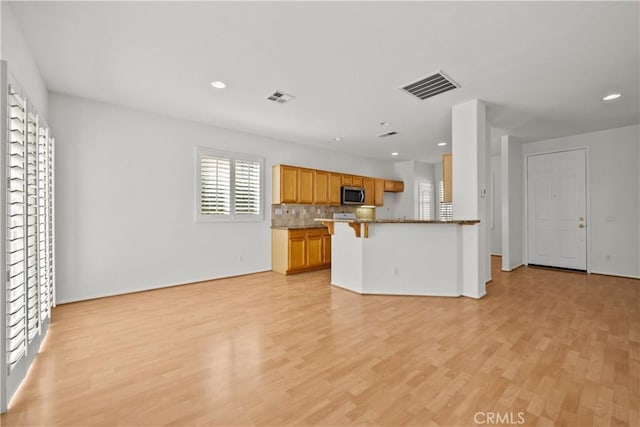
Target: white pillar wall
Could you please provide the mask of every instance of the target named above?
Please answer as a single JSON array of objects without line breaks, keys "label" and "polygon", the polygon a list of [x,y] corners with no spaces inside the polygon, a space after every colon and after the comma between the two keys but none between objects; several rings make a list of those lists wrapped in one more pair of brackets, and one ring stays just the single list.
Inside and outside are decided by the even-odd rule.
[{"label": "white pillar wall", "polygon": [[524,263],[523,254],[524,230],[523,214],[524,210],[524,164],[522,143],[509,134],[501,137],[502,169],[502,201],[502,271],[510,271]]},{"label": "white pillar wall", "polygon": [[486,292],[486,282],[491,279],[490,242],[488,231],[488,217],[487,213],[489,160],[488,128],[486,122],[486,104],[476,99],[452,107],[452,144],[453,218],[458,220],[479,219],[480,223],[473,226],[462,227],[463,233],[462,273],[463,295],[475,298],[483,297]]}]

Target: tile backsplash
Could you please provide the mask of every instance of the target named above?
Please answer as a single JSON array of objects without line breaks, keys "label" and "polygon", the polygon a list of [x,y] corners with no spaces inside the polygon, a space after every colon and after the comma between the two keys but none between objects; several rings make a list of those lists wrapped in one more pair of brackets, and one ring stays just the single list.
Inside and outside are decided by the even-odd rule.
[{"label": "tile backsplash", "polygon": [[369,208],[362,208],[347,206],[332,206],[310,205],[286,204],[273,204],[271,207],[272,226],[282,227],[299,226],[303,226],[316,224],[313,218],[332,218],[334,212],[343,212],[356,213],[357,218],[368,219],[375,219],[375,209]]}]

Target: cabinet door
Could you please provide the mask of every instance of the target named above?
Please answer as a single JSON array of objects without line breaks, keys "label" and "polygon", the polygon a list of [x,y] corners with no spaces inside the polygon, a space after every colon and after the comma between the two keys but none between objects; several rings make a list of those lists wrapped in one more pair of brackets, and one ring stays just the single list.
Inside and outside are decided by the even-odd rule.
[{"label": "cabinet door", "polygon": [[442,158],[443,160],[443,168],[442,166],[443,174],[443,183],[444,191],[443,196],[444,202],[452,202],[452,154],[444,154]]},{"label": "cabinet door", "polygon": [[298,168],[287,166],[280,166],[280,203],[297,203],[298,191]]},{"label": "cabinet door", "polygon": [[308,236],[307,239],[307,265],[310,267],[319,266],[323,264],[323,250],[322,246],[323,240],[323,236]]},{"label": "cabinet door", "polygon": [[324,171],[316,170],[314,172],[314,199],[313,203],[316,204],[325,205],[329,204],[329,173]]},{"label": "cabinet door", "polygon": [[352,184],[352,176],[348,175],[342,175],[342,185],[345,186],[351,186]]},{"label": "cabinet door", "polygon": [[402,181],[394,181],[394,192],[403,192],[404,190],[404,182]]},{"label": "cabinet door", "polygon": [[385,184],[385,180],[381,179],[375,179],[374,186],[374,205],[377,206],[383,206],[384,202],[383,203],[384,196]]},{"label": "cabinet door", "polygon": [[362,179],[362,186],[364,187],[365,193],[365,205],[372,206],[374,205],[374,180],[375,179],[366,177]]},{"label": "cabinet door", "polygon": [[292,270],[304,268],[307,266],[307,262],[306,258],[307,252],[306,238],[302,237],[296,237],[294,238],[290,238],[288,244],[288,264],[289,270]]},{"label": "cabinet door", "polygon": [[314,171],[310,169],[302,169],[302,168],[298,170],[298,199],[297,203],[306,204],[313,204],[313,183]]},{"label": "cabinet door", "polygon": [[328,234],[322,237],[323,241],[323,264],[326,265],[330,265],[331,263],[331,236],[332,235]]},{"label": "cabinet door", "polygon": [[394,181],[390,180],[385,180],[384,183],[384,191],[389,192],[394,192],[395,190],[395,186]]},{"label": "cabinet door", "polygon": [[363,177],[357,176],[352,176],[351,183],[352,186],[357,187],[362,187],[363,185]]},{"label": "cabinet door", "polygon": [[340,206],[341,191],[342,179],[342,175],[333,173],[330,173],[329,176],[329,204],[333,206]]}]

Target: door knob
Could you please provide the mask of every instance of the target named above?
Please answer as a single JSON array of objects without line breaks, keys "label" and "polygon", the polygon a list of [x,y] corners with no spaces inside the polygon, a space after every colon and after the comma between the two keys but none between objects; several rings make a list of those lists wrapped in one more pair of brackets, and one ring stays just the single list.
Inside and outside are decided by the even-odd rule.
[{"label": "door knob", "polygon": [[585,225],[583,224],[579,224],[578,227],[581,228],[585,228]]}]

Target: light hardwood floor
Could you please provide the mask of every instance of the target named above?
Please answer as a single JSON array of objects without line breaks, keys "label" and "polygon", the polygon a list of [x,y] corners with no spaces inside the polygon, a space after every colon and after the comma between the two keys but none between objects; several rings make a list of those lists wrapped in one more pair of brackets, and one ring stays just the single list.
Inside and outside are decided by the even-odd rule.
[{"label": "light hardwood floor", "polygon": [[525,268],[509,273],[498,272],[495,258],[493,279],[483,300],[460,298],[362,296],[329,286],[329,270],[288,277],[267,273],[57,306],[47,340],[25,383],[1,420],[2,426],[43,425],[347,425],[472,425],[486,420],[488,411],[518,423],[521,411],[526,425],[560,425],[577,426],[640,425],[640,280]]}]

